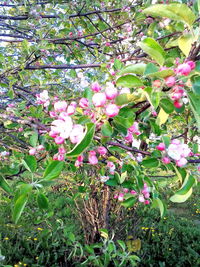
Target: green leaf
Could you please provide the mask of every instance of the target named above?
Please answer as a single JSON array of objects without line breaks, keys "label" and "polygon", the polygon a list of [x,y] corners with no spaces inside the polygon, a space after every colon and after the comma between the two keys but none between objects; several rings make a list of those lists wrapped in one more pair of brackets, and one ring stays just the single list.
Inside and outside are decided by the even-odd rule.
[{"label": "green leaf", "polygon": [[163,203],[159,198],[154,198],[156,199],[153,199],[152,207],[155,208],[159,208],[161,217],[163,217],[166,211],[165,205]]},{"label": "green leaf", "polygon": [[113,133],[113,129],[109,122],[107,121],[105,121],[101,128],[101,132],[103,136],[110,137],[111,137]]},{"label": "green leaf", "polygon": [[43,177],[43,180],[51,180],[57,178],[60,174],[64,166],[64,162],[62,161],[52,161],[47,167],[45,170]]},{"label": "green leaf", "polygon": [[160,163],[159,162],[156,158],[147,158],[149,159],[144,159],[141,164],[145,167],[148,168],[158,167]]},{"label": "green leaf", "polygon": [[0,175],[0,186],[4,191],[8,193],[12,193],[12,190],[10,186],[4,178],[4,177]]},{"label": "green leaf", "polygon": [[200,131],[200,107],[199,109],[200,105],[200,95],[196,95],[196,94],[192,92],[189,92],[187,93],[188,95],[190,106],[191,108],[193,113],[196,120],[199,131]]},{"label": "green leaf", "polygon": [[145,52],[160,65],[162,66],[164,64],[165,58],[165,52],[163,48],[162,48],[158,42],[153,39],[149,37],[146,37],[141,43],[140,41],[140,46],[144,52]]},{"label": "green leaf", "polygon": [[131,103],[132,102],[136,101],[141,98],[141,95],[137,95],[125,93],[123,94],[118,95],[115,99],[115,104],[120,106]]},{"label": "green leaf", "polygon": [[166,70],[159,71],[147,74],[146,75],[146,76],[158,78],[165,78],[171,76],[173,76],[174,75],[174,71],[170,69],[166,69]]},{"label": "green leaf", "polygon": [[192,193],[192,187],[194,184],[196,180],[195,179],[191,174],[190,176],[186,177],[182,186],[170,199],[170,201],[174,202],[179,203],[185,202],[190,196]]},{"label": "green leaf", "polygon": [[163,98],[162,100],[161,98],[160,104],[159,104],[164,111],[168,114],[172,113],[174,110],[174,106],[172,102],[167,98]]},{"label": "green leaf", "polygon": [[28,195],[26,194],[22,194],[24,195],[20,195],[20,196],[15,203],[13,211],[13,221],[17,224],[18,221],[23,211],[28,200]]},{"label": "green leaf", "polygon": [[200,95],[200,76],[194,75],[196,76],[192,76],[191,78],[192,86],[195,94],[196,93],[198,95]]},{"label": "green leaf", "polygon": [[147,76],[151,74],[159,72],[159,69],[157,65],[156,67],[156,65],[152,63],[148,63],[146,66],[146,68],[144,74],[145,75]]},{"label": "green leaf", "polygon": [[36,147],[37,145],[38,137],[38,133],[36,132],[34,132],[30,138],[30,144],[32,147]]},{"label": "green leaf", "polygon": [[133,125],[134,119],[134,117],[131,117],[125,118],[118,115],[119,116],[115,116],[114,119],[114,121],[128,129],[129,128]]},{"label": "green leaf", "polygon": [[48,209],[49,203],[47,197],[42,193],[38,193],[37,198],[37,202],[40,209]]},{"label": "green leaf", "polygon": [[136,198],[132,197],[130,198],[129,198],[122,202],[121,205],[127,208],[133,207],[136,202]]},{"label": "green leaf", "polygon": [[186,34],[184,35],[180,37],[179,37],[178,41],[178,45],[179,47],[186,57],[188,57],[190,51],[192,46],[193,40],[193,38],[191,34]]},{"label": "green leaf", "polygon": [[37,162],[35,157],[30,155],[28,155],[23,159],[25,160],[22,160],[24,166],[28,171],[32,172],[36,171],[37,167]]},{"label": "green leaf", "polygon": [[130,88],[143,86],[143,82],[137,77],[133,75],[128,74],[128,75],[123,76],[117,79],[116,84],[118,86],[126,87]]},{"label": "green leaf", "polygon": [[129,65],[123,68],[118,74],[119,76],[130,73],[141,75],[143,75],[146,67],[146,64],[142,63],[138,63],[138,64]]},{"label": "green leaf", "polygon": [[170,18],[170,19],[184,22],[191,26],[194,22],[196,18],[194,14],[191,10],[186,4],[173,3],[165,5],[167,4],[161,4],[151,5],[151,6],[143,10],[143,13],[154,17],[158,16],[161,17]]},{"label": "green leaf", "polygon": [[156,123],[160,126],[166,122],[169,116],[169,114],[168,114],[161,108],[158,115],[156,119]]}]

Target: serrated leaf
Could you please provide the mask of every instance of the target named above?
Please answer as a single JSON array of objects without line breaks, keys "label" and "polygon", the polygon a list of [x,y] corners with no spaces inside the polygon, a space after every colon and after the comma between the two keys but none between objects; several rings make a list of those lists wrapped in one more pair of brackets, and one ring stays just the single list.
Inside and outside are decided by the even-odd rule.
[{"label": "serrated leaf", "polygon": [[64,166],[64,162],[62,161],[52,161],[47,167],[45,170],[43,177],[43,180],[51,180],[57,178],[60,174]]},{"label": "serrated leaf", "polygon": [[153,39],[149,37],[147,37],[142,42],[141,41],[139,45],[142,49],[145,52],[160,65],[162,66],[164,64],[165,58],[165,52],[163,48],[162,48],[158,42]]},{"label": "serrated leaf", "polygon": [[194,22],[196,18],[194,14],[191,10],[186,4],[173,3],[165,5],[167,4],[161,4],[151,5],[151,6],[143,10],[143,13],[154,17],[158,16],[161,17],[170,18],[170,19],[184,22],[191,26]]},{"label": "serrated leaf", "polygon": [[143,86],[143,82],[137,77],[133,75],[128,74],[128,75],[123,76],[117,79],[116,84],[117,86],[126,87],[130,88]]},{"label": "serrated leaf", "polygon": [[93,123],[89,123],[87,124],[86,125],[86,130],[83,139],[70,151],[66,154],[69,157],[76,157],[85,151],[85,150],[90,144],[92,142],[95,131],[95,124]]}]

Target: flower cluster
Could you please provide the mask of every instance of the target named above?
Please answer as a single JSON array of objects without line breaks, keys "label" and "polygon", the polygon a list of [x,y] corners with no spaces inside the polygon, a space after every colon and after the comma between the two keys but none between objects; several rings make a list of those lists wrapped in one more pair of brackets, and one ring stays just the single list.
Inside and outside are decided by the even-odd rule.
[{"label": "flower cluster", "polygon": [[44,106],[45,107],[49,106],[50,102],[50,98],[49,97],[48,92],[49,91],[45,90],[39,94],[36,94],[37,101],[35,102],[38,104],[40,104]]},{"label": "flower cluster", "polygon": [[182,167],[186,165],[187,163],[187,161],[186,156],[187,158],[190,154],[191,156],[191,151],[187,144],[182,144],[179,140],[175,139],[173,139],[167,149],[164,143],[160,143],[156,148],[160,151],[163,151],[167,154],[162,158],[162,162],[165,164],[169,164],[171,161],[171,159],[175,160],[176,164],[178,167]]},{"label": "flower cluster", "polygon": [[145,182],[143,188],[139,193],[134,190],[130,190],[127,188],[123,188],[121,192],[119,192],[114,195],[114,199],[118,199],[118,201],[123,201],[127,198],[125,197],[128,196],[130,197],[132,194],[132,196],[136,196],[138,197],[138,201],[145,204],[146,205],[150,204],[150,199],[149,201],[150,195],[150,189],[146,183]]},{"label": "flower cluster", "polygon": [[40,152],[46,149],[44,147],[43,145],[38,145],[40,146],[30,148],[29,151],[29,155],[34,155],[38,152]]}]

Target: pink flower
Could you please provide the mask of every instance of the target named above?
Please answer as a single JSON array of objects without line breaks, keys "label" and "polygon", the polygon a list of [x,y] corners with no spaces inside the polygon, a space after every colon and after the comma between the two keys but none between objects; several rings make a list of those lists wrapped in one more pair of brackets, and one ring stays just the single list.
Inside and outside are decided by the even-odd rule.
[{"label": "pink flower", "polygon": [[116,168],[114,163],[110,161],[108,161],[107,164],[107,166],[109,169],[110,174],[114,174],[115,168]]},{"label": "pink flower", "polygon": [[67,112],[62,112],[60,113],[58,118],[64,121],[67,120],[68,120],[69,116]]},{"label": "pink flower", "polygon": [[131,189],[130,194],[135,195],[138,193],[134,190],[132,190]]},{"label": "pink flower", "polygon": [[69,115],[73,115],[74,114],[76,110],[76,106],[71,104],[70,104],[67,109],[67,114]]},{"label": "pink flower", "polygon": [[117,115],[118,115],[119,111],[119,107],[117,105],[113,104],[109,104],[106,108],[105,112],[108,117],[113,117]]},{"label": "pink flower", "polygon": [[164,151],[165,149],[165,144],[164,143],[160,143],[157,147],[156,145],[156,149],[158,149],[160,151]]},{"label": "pink flower", "polygon": [[88,154],[92,155],[96,155],[96,152],[93,150],[92,150],[88,152],[90,153]]},{"label": "pink flower", "polygon": [[170,76],[166,78],[165,77],[165,82],[168,87],[170,87],[174,86],[176,81],[174,76]]},{"label": "pink flower", "polygon": [[195,62],[193,61],[187,61],[186,63],[190,66],[191,70],[193,70],[196,66]]},{"label": "pink flower", "polygon": [[133,140],[133,134],[132,133],[128,131],[128,133],[124,138],[126,141],[131,143]]},{"label": "pink flower", "polygon": [[164,157],[163,156],[162,161],[164,164],[169,164],[171,162],[170,158],[166,157]]},{"label": "pink flower", "polygon": [[152,82],[152,86],[158,88],[162,87],[161,86],[161,81],[159,80],[155,80]]},{"label": "pink flower", "polygon": [[36,102],[37,104],[41,104],[45,106],[43,107],[47,107],[50,103],[49,99],[48,92],[49,91],[45,90],[39,94],[36,94],[37,101]]},{"label": "pink flower", "polygon": [[23,128],[21,126],[18,130],[18,132],[23,132]]},{"label": "pink flower", "polygon": [[58,154],[56,154],[53,156],[53,160],[58,160]]},{"label": "pink flower", "polygon": [[184,64],[179,65],[177,69],[176,70],[177,74],[179,74],[185,76],[189,75],[190,71],[191,73],[192,67],[191,69],[190,64],[186,63],[182,63]]},{"label": "pink flower", "polygon": [[110,47],[111,46],[110,42],[106,42],[105,45],[105,46]]},{"label": "pink flower", "polygon": [[175,108],[179,108],[178,109],[182,107],[183,103],[182,103],[177,100],[175,100],[173,104],[174,104]]},{"label": "pink flower", "polygon": [[139,126],[138,122],[135,121],[133,124],[128,130],[133,133],[137,135],[140,135],[141,134],[139,130]]},{"label": "pink flower", "polygon": [[94,165],[98,164],[98,160],[96,156],[97,155],[93,155],[89,154],[88,159],[90,164]]},{"label": "pink flower", "polygon": [[56,144],[63,144],[65,140],[63,137],[59,136],[57,136],[54,140]]},{"label": "pink flower", "polygon": [[171,140],[171,144],[173,144],[177,145],[181,144],[180,140],[176,139],[172,139],[174,140]]},{"label": "pink flower", "polygon": [[84,157],[82,156],[84,155],[79,155],[77,158],[77,159],[79,162],[83,162]]},{"label": "pink flower", "polygon": [[150,196],[149,192],[145,193],[144,196],[145,198],[149,198]]},{"label": "pink flower", "polygon": [[65,154],[66,152],[65,148],[63,147],[59,147],[58,151],[60,155],[61,154]]},{"label": "pink flower", "polygon": [[70,134],[70,138],[69,136],[71,142],[74,144],[78,143],[82,140],[84,133],[84,131],[82,130],[84,130],[82,125],[78,124],[76,126],[75,124]]},{"label": "pink flower", "polygon": [[67,139],[69,136],[72,129],[73,125],[71,117],[67,116],[66,118],[65,116],[65,121],[61,120],[55,120],[52,122],[51,131],[55,134],[56,132],[57,136],[59,133],[61,137],[65,139]]},{"label": "pink flower", "polygon": [[182,167],[186,165],[187,164],[187,160],[185,158],[181,158],[181,159],[176,161],[176,165],[179,167]]},{"label": "pink flower", "polygon": [[140,203],[141,202],[145,202],[144,196],[143,195],[139,195],[138,199]]},{"label": "pink flower", "polygon": [[123,192],[126,193],[130,192],[129,191],[129,189],[127,188],[123,188]]},{"label": "pink flower", "polygon": [[44,150],[44,146],[43,145],[39,145],[37,148],[37,150],[42,151]]},{"label": "pink flower", "polygon": [[106,156],[107,150],[105,147],[101,146],[100,147],[99,146],[97,150],[99,154],[104,156],[105,154]]},{"label": "pink flower", "polygon": [[119,201],[123,201],[124,199],[124,193],[119,193],[118,198]]},{"label": "pink flower", "polygon": [[55,131],[50,131],[49,134],[50,137],[54,138],[59,134]]},{"label": "pink flower", "polygon": [[57,160],[60,161],[64,161],[64,155],[63,154],[59,154],[57,157]]},{"label": "pink flower", "polygon": [[101,89],[101,88],[98,82],[93,82],[91,86],[91,90],[95,92],[99,92]]},{"label": "pink flower", "polygon": [[31,148],[29,151],[29,155],[35,155],[36,153],[36,148]]},{"label": "pink flower", "polygon": [[114,199],[118,199],[118,194],[115,194],[114,197]]},{"label": "pink flower", "polygon": [[152,111],[152,115],[155,117],[157,117],[157,112],[156,111]]},{"label": "pink flower", "polygon": [[57,101],[56,103],[55,101],[54,108],[56,112],[61,112],[66,110],[67,106],[67,105],[66,101]]},{"label": "pink flower", "polygon": [[53,118],[57,117],[57,115],[55,111],[50,111],[49,114],[51,118]]},{"label": "pink flower", "polygon": [[92,101],[95,107],[103,107],[105,105],[106,101],[106,97],[105,93],[95,93],[92,98]]},{"label": "pink flower", "polygon": [[105,91],[106,97],[108,100],[112,100],[113,99],[118,95],[118,91],[117,91],[116,87],[113,87],[115,86],[111,83],[107,83],[106,86],[107,86]]},{"label": "pink flower", "polygon": [[89,106],[89,102],[87,98],[81,98],[79,102],[79,106],[82,108],[87,108]]},{"label": "pink flower", "polygon": [[145,200],[144,203],[146,205],[150,204],[150,201],[149,200]]}]

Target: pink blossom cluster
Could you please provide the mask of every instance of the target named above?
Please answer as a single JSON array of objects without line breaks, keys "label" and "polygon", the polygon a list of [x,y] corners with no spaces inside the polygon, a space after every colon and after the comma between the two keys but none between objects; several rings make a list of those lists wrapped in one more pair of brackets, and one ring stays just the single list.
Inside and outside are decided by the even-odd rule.
[{"label": "pink blossom cluster", "polygon": [[174,102],[174,106],[177,108],[183,107],[182,106],[183,104],[181,100],[183,96],[187,95],[186,94],[181,85],[175,85],[172,89],[172,93],[171,98]]},{"label": "pink blossom cluster", "polygon": [[130,190],[127,188],[123,188],[121,192],[115,193],[114,198],[114,199],[118,199],[118,201],[124,201],[126,198],[126,194],[127,194],[131,195],[136,196],[138,197],[138,201],[145,204],[146,205],[150,204],[150,199],[149,201],[150,195],[150,190],[147,184],[145,182],[143,188],[139,193],[134,190]]},{"label": "pink blossom cluster", "polygon": [[178,66],[175,70],[176,74],[186,76],[188,76],[190,73],[196,66],[194,61],[188,61],[184,63],[179,65]]},{"label": "pink blossom cluster", "polygon": [[92,98],[93,105],[96,107],[100,107],[104,108],[104,113],[109,117],[113,117],[117,115],[118,115],[120,108],[113,102],[115,98],[116,98],[118,94],[118,91],[112,82],[111,84],[110,82],[106,84],[106,88],[104,92],[100,92],[102,89],[98,82],[94,82],[91,86],[91,90],[95,92]]},{"label": "pink blossom cluster", "polygon": [[45,107],[49,106],[50,102],[50,97],[49,99],[48,91],[46,90],[42,91],[41,93],[37,94],[36,95],[37,100],[36,103],[39,104],[43,105]]},{"label": "pink blossom cluster", "polygon": [[125,139],[126,141],[131,143],[132,141],[133,143],[134,136],[133,138],[133,134],[138,135],[142,134],[141,133],[139,130],[139,126],[138,122],[135,121],[131,127],[129,128],[128,129],[127,136],[126,134]]},{"label": "pink blossom cluster", "polygon": [[38,145],[40,146],[30,148],[29,151],[29,155],[35,155],[35,154],[45,150],[44,146],[42,145]]},{"label": "pink blossom cluster", "polygon": [[185,158],[191,155],[191,151],[187,144],[183,144],[177,139],[173,139],[170,144],[168,148],[167,149],[164,143],[160,143],[156,148],[160,151],[161,151],[165,152],[165,156],[162,158],[162,162],[165,164],[169,164],[171,161],[171,159],[175,160],[176,164],[178,167],[182,167],[186,165],[187,163],[187,159]]}]

